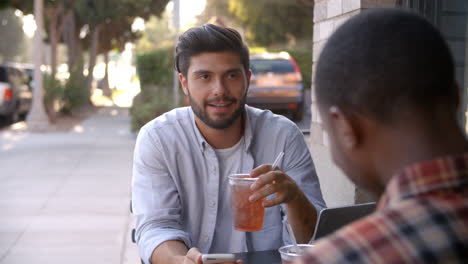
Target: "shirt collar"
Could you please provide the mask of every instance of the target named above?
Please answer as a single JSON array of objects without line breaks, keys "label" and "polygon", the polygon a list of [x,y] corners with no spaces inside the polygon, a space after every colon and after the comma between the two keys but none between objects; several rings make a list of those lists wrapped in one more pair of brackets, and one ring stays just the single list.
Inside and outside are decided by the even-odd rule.
[{"label": "shirt collar", "polygon": [[[245,106],[244,117],[244,133],[245,147],[244,151],[247,151],[250,147],[252,140],[252,128],[250,122],[251,114],[250,112],[252,111],[249,106]],[[188,107],[188,110],[191,121],[195,135],[201,151],[204,152],[206,148],[207,143],[205,139],[199,130],[195,122],[195,115],[191,107]]]},{"label": "shirt collar", "polygon": [[454,188],[468,183],[468,152],[457,156],[450,156],[438,158],[431,160],[418,163],[407,167],[392,177],[388,184],[384,193],[379,202],[378,209],[382,209],[407,198],[437,190]]}]

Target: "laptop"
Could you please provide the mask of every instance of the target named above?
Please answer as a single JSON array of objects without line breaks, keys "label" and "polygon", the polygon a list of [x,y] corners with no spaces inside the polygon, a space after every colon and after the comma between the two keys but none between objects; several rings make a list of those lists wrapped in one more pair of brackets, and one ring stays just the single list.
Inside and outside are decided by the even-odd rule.
[{"label": "laptop", "polygon": [[314,233],[312,240],[316,240],[329,234],[340,228],[345,225],[365,216],[370,214],[375,211],[376,205],[375,201],[369,203],[365,203],[339,207],[327,208],[321,210],[319,215],[317,221]]}]

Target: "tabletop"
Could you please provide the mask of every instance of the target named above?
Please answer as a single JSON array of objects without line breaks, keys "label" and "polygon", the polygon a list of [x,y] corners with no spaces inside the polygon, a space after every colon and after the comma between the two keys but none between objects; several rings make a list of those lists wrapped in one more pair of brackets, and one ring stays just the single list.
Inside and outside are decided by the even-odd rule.
[{"label": "tabletop", "polygon": [[268,250],[266,251],[247,252],[241,253],[235,253],[236,258],[238,259],[242,259],[244,262],[244,264],[281,264],[281,257],[278,251],[279,250]]}]

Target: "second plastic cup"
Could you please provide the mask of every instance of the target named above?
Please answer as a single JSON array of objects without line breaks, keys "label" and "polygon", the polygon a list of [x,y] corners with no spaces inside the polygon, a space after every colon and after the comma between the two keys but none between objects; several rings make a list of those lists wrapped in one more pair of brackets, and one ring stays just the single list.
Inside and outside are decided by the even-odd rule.
[{"label": "second plastic cup", "polygon": [[309,244],[297,244],[298,248],[299,246],[300,252],[296,252],[296,249],[294,245],[287,245],[280,248],[279,247],[279,251],[281,255],[282,260],[282,264],[292,264],[294,263],[302,257],[302,253],[306,250],[307,250],[313,247],[313,245]]},{"label": "second plastic cup", "polygon": [[265,199],[262,199],[255,202],[250,202],[248,197],[254,193],[250,189],[250,187],[258,178],[251,178],[249,174],[231,174],[229,177],[229,183],[231,191],[231,195],[233,212],[233,224],[235,229],[239,231],[244,231],[248,232],[259,231],[262,229],[265,210],[262,204]]}]

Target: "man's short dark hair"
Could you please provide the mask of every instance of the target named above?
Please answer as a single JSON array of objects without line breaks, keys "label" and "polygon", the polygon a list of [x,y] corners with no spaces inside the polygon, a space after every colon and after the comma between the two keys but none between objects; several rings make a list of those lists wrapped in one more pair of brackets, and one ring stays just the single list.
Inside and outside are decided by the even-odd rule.
[{"label": "man's short dark hair", "polygon": [[398,113],[412,111],[416,111],[420,113],[428,113],[437,106],[455,105],[457,93],[454,77],[454,63],[448,47],[439,31],[429,22],[424,18],[414,13],[397,9],[379,9],[365,11],[344,23],[330,38],[322,51],[316,68],[315,81],[316,94],[319,105],[327,106],[336,105],[348,110],[363,114],[378,121],[387,122],[392,121]]},{"label": "man's short dark hair", "polygon": [[187,72],[190,65],[190,58],[205,52],[219,52],[230,51],[238,54],[245,70],[247,73],[249,70],[249,51],[246,45],[243,43],[241,35],[235,30],[231,28],[217,26],[212,24],[206,24],[199,27],[195,27],[188,30],[180,36],[176,47],[175,64],[176,70],[186,76],[187,76]]}]

